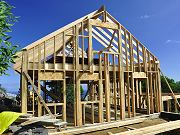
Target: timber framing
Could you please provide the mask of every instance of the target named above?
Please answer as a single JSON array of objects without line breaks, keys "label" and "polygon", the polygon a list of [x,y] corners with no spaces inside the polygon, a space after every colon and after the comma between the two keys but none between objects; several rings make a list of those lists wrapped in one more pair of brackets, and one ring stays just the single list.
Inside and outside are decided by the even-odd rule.
[{"label": "timber framing", "polygon": [[[18,58],[15,59],[14,69],[21,75],[21,104],[23,113],[31,112],[37,116],[41,116],[47,113],[51,115],[56,116],[64,121],[68,121],[68,100],[69,96],[68,93],[69,85],[73,85],[73,102],[71,107],[74,126],[83,126],[90,118],[90,124],[99,123],[110,122],[118,120],[126,120],[126,118],[135,117],[138,110],[145,110],[146,114],[150,114],[162,111],[162,106],[159,63],[158,58],[151,52],[134,36],[102,7],[99,9],[69,24],[27,46],[17,53]],[[83,97],[80,90],[82,84],[87,86],[87,90],[86,97]],[[33,89],[33,94],[28,94],[32,87]],[[54,89],[49,89],[48,85],[50,85]]]}]

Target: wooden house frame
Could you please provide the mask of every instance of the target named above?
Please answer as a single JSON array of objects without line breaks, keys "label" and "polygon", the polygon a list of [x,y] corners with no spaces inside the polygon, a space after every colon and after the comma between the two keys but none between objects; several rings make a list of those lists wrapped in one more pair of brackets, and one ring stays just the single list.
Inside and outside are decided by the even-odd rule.
[{"label": "wooden house frame", "polygon": [[[60,107],[61,113],[60,117],[63,121],[67,121],[67,104],[66,100],[68,97],[66,96],[67,84],[71,79],[74,92],[74,106],[73,117],[75,126],[81,126],[86,124],[86,108],[87,104],[91,112],[91,123],[98,122],[98,123],[109,122],[116,120],[123,120],[127,118],[134,117],[139,110],[144,110],[148,115],[162,110],[161,94],[160,73],[159,69],[160,65],[158,58],[155,56],[137,39],[123,26],[102,7],[98,10],[91,13],[69,24],[46,36],[27,46],[17,53],[18,58],[15,60],[14,69],[21,75],[21,109],[23,113],[31,112],[35,115],[40,116],[47,113],[53,116],[57,115],[57,108]],[[58,97],[58,90],[54,93],[49,91],[45,86],[53,81],[60,81],[62,87],[61,91],[62,91],[61,97]],[[87,84],[88,88],[88,97],[84,101],[81,97],[80,86],[82,84]],[[30,89],[35,90],[31,95],[27,94]],[[48,102],[47,98],[49,95],[52,99],[52,102]],[[33,105],[30,111],[28,105],[30,103]],[[95,114],[99,118],[95,121]],[[52,107],[55,109],[50,109]]]}]

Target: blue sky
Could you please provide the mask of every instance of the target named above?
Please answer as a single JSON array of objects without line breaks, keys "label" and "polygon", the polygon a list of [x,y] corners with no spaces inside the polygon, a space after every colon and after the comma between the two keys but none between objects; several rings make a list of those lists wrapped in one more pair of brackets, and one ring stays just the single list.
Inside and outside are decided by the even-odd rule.
[{"label": "blue sky", "polygon": [[[71,22],[99,8],[104,4],[109,13],[113,16],[123,25],[136,37],[152,52],[160,59],[161,64],[161,68],[167,76],[173,78],[178,82],[180,79],[180,60],[179,62],[180,54],[180,0],[151,0],[147,1],[143,0],[128,0],[124,1],[116,0],[20,0],[8,0],[10,4],[16,7],[13,11],[16,16],[20,16],[19,21],[13,28],[13,32],[11,34],[13,43],[20,45],[20,49],[21,48],[46,35]],[[9,76],[0,76],[0,82],[3,87],[7,88],[8,91],[17,91],[19,87],[19,75],[11,69],[8,69]]]}]

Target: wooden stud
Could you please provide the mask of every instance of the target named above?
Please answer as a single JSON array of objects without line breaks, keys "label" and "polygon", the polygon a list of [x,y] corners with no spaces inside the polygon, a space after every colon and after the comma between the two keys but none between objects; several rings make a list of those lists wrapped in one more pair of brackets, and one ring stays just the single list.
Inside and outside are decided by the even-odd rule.
[{"label": "wooden stud", "polygon": [[147,110],[147,114],[150,114],[150,105],[149,92],[149,81],[147,77],[146,82],[146,102]]},{"label": "wooden stud", "polygon": [[119,64],[118,69],[119,72],[118,73],[119,80],[120,94],[120,117],[121,119],[125,119],[125,101],[124,86],[124,75],[123,66],[122,61],[123,63],[122,48],[122,42],[121,31],[121,27],[120,25],[117,33],[118,35],[118,53],[119,51],[118,60],[118,66]]},{"label": "wooden stud", "polygon": [[139,102],[140,98],[139,97],[139,84],[138,79],[135,80],[136,84],[136,108],[139,108]]},{"label": "wooden stud", "polygon": [[115,62],[116,57],[117,56],[113,55],[113,84],[114,98],[114,113],[115,117],[114,115],[116,121],[117,119],[117,89],[116,86],[117,88],[116,79],[116,67],[115,69],[116,65],[116,60]]},{"label": "wooden stud", "polygon": [[130,87],[129,72],[129,68],[128,55],[128,51],[129,53],[127,46],[127,37],[126,39],[127,35],[126,37],[127,34],[125,30],[124,35],[125,45],[126,59],[126,75],[127,89],[126,88],[127,92],[127,101],[128,115],[129,119],[131,116],[131,106],[130,97],[131,99],[130,94]]},{"label": "wooden stud", "polygon": [[89,35],[88,46],[88,64],[90,69],[90,73],[93,73],[93,55],[92,51],[93,53],[92,44],[92,26],[89,20],[88,23],[88,31]]},{"label": "wooden stud", "polygon": [[110,84],[109,76],[109,72],[108,68],[109,64],[109,59],[108,54],[104,54],[104,70],[105,84],[105,98],[106,112],[106,121],[109,122],[110,122],[110,91],[109,82]]},{"label": "wooden stud", "polygon": [[27,83],[28,83],[26,78],[23,74],[23,72],[27,70],[27,51],[25,51],[27,50],[23,51],[23,55],[22,60],[23,62],[21,70],[21,83],[20,81],[21,87],[21,112],[23,113],[27,113],[27,89],[28,91]]},{"label": "wooden stud", "polygon": [[[41,46],[38,46],[38,91],[39,95],[41,92],[40,79],[41,65]],[[38,117],[41,116],[42,116],[42,107],[40,99],[38,99]]]},{"label": "wooden stud", "polygon": [[[152,73],[150,72],[148,74],[149,83],[150,97],[150,113],[154,113],[154,108],[153,95],[153,89],[152,84],[153,86],[152,81]],[[148,69],[149,67],[148,71],[152,71],[151,70],[151,65],[152,67],[151,63],[150,54],[148,51]]]},{"label": "wooden stud", "polygon": [[77,126],[82,126],[82,112],[81,99],[80,86],[79,71],[79,55],[78,51],[79,53],[78,49],[79,45],[78,43],[79,43],[78,33],[79,35],[78,31],[78,27],[76,24],[75,29],[76,36],[75,39],[75,58],[76,76],[75,81],[76,79],[75,83],[76,82],[75,86],[76,88],[75,92],[76,96],[75,99],[76,97],[76,110],[77,108],[76,113],[76,114],[77,122],[76,120]]},{"label": "wooden stud", "polygon": [[99,83],[98,84],[99,88],[98,86],[99,94],[99,115],[98,113],[99,117],[99,122],[102,123],[103,121],[103,86],[102,82],[103,84],[102,79],[102,62],[101,64],[102,60],[102,56],[103,55],[99,54],[99,82],[98,80]]},{"label": "wooden stud", "polygon": [[135,96],[134,83],[134,79],[133,75],[134,69],[134,56],[133,52],[134,48],[133,50],[132,37],[130,33],[129,34],[129,44],[130,48],[129,46],[130,50],[130,65],[132,73],[131,74],[131,88],[132,92],[131,96],[132,100],[132,115],[134,118],[136,114],[135,109]]}]

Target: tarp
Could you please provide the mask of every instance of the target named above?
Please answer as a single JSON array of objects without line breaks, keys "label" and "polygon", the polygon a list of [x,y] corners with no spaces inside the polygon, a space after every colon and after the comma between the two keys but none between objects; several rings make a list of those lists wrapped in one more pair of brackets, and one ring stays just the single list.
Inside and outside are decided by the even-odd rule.
[{"label": "tarp", "polygon": [[1,134],[7,129],[8,129],[9,126],[21,115],[23,114],[21,113],[7,111],[3,111],[5,112],[1,112],[0,115],[0,134]]}]

